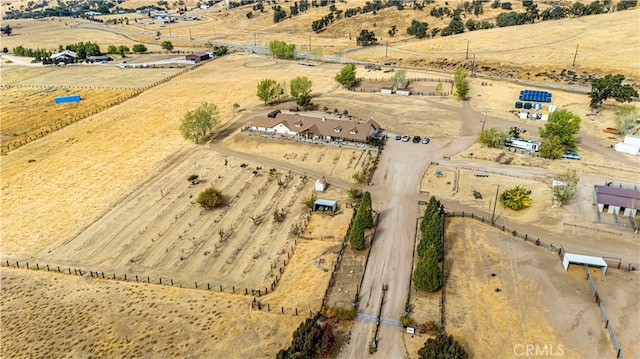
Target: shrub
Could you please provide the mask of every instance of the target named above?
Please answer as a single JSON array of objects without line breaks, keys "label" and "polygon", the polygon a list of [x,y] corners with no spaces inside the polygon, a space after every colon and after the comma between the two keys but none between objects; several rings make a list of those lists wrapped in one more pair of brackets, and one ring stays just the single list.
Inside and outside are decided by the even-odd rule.
[{"label": "shrub", "polygon": [[208,209],[212,209],[216,208],[220,206],[224,203],[224,199],[222,193],[215,187],[209,187],[204,191],[200,193],[197,199],[197,203],[201,204],[204,207]]},{"label": "shrub", "polygon": [[312,210],[317,199],[317,195],[314,193],[309,196],[304,198],[303,199],[301,203],[306,207]]},{"label": "shrub", "polygon": [[194,185],[199,183],[199,175],[193,174],[194,175],[190,175],[187,180],[192,184]]},{"label": "shrub", "polygon": [[418,357],[421,359],[436,358],[459,359],[467,359],[468,355],[464,349],[451,335],[447,335],[443,330],[439,330],[434,338],[429,338],[418,352]]},{"label": "shrub", "polygon": [[500,202],[503,206],[507,207],[513,210],[520,210],[528,207],[531,205],[532,201],[530,197],[531,191],[526,188],[522,186],[516,186],[516,187],[506,190],[502,192],[499,198]]}]

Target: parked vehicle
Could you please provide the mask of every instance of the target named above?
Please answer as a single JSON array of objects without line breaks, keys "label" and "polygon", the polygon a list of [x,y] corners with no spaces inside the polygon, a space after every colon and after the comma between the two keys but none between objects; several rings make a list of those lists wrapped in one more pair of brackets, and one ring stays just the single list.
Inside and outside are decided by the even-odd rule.
[{"label": "parked vehicle", "polygon": [[576,153],[572,151],[566,151],[562,156],[562,158],[577,160],[581,160],[581,157]]},{"label": "parked vehicle", "polygon": [[402,141],[407,142],[410,140],[410,136],[407,134],[406,134],[402,136]]},{"label": "parked vehicle", "polygon": [[424,144],[428,144],[430,141],[431,140],[427,137],[425,137],[422,139],[422,143]]},{"label": "parked vehicle", "polygon": [[511,140],[506,143],[507,146],[521,149],[533,152],[538,152],[539,148],[539,143],[536,141],[519,138],[512,137]]},{"label": "parked vehicle", "polygon": [[413,143],[419,143],[421,141],[421,137],[417,135],[413,137]]},{"label": "parked vehicle", "polygon": [[402,138],[402,136],[398,134],[398,135],[395,136],[396,141],[397,140],[401,140]]},{"label": "parked vehicle", "polygon": [[609,127],[607,128],[602,132],[613,134],[620,134],[620,133],[617,129]]}]

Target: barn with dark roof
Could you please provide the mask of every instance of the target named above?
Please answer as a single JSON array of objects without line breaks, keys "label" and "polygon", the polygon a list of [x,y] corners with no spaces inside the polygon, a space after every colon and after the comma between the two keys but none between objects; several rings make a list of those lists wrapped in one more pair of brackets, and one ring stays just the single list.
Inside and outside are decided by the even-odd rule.
[{"label": "barn with dark roof", "polygon": [[610,215],[615,225],[626,227],[635,228],[635,218],[640,208],[640,192],[635,185],[633,189],[627,188],[623,188],[621,184],[617,186],[612,186],[610,182],[608,185],[598,185],[594,186],[594,201],[596,205],[596,213],[598,218],[598,222],[607,222],[605,215]]}]

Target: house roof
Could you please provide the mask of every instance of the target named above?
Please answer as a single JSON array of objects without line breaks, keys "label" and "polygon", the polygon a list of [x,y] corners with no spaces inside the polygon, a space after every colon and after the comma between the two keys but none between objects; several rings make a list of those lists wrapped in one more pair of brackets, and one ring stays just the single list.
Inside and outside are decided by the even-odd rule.
[{"label": "house roof", "polygon": [[208,53],[204,52],[195,52],[190,55],[194,55],[200,57],[208,57],[209,55]]},{"label": "house roof", "polygon": [[381,127],[375,121],[371,120],[365,122],[361,122],[350,120],[345,120],[322,118],[292,114],[278,113],[275,118],[263,117],[257,117],[252,120],[252,125],[260,127],[271,128],[281,123],[290,130],[298,133],[309,132],[315,135],[321,135],[342,138],[348,140],[359,141],[364,142],[368,139],[371,128],[373,127],[374,131]]},{"label": "house roof", "polygon": [[633,209],[640,209],[640,191],[633,189],[628,189],[616,187],[602,186],[595,186],[596,200],[598,204],[602,204]]},{"label": "house roof", "polygon": [[53,54],[49,57],[54,58],[65,56],[70,57],[77,58],[77,54],[74,52],[70,50],[65,50],[59,53]]}]

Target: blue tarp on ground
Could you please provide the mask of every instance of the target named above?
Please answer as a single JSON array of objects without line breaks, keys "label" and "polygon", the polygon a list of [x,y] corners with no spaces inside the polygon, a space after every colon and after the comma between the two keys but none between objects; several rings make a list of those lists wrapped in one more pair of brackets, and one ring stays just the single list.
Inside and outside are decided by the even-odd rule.
[{"label": "blue tarp on ground", "polygon": [[78,102],[81,100],[80,95],[76,94],[75,95],[65,96],[60,96],[55,98],[55,103],[57,104],[61,103]]}]

